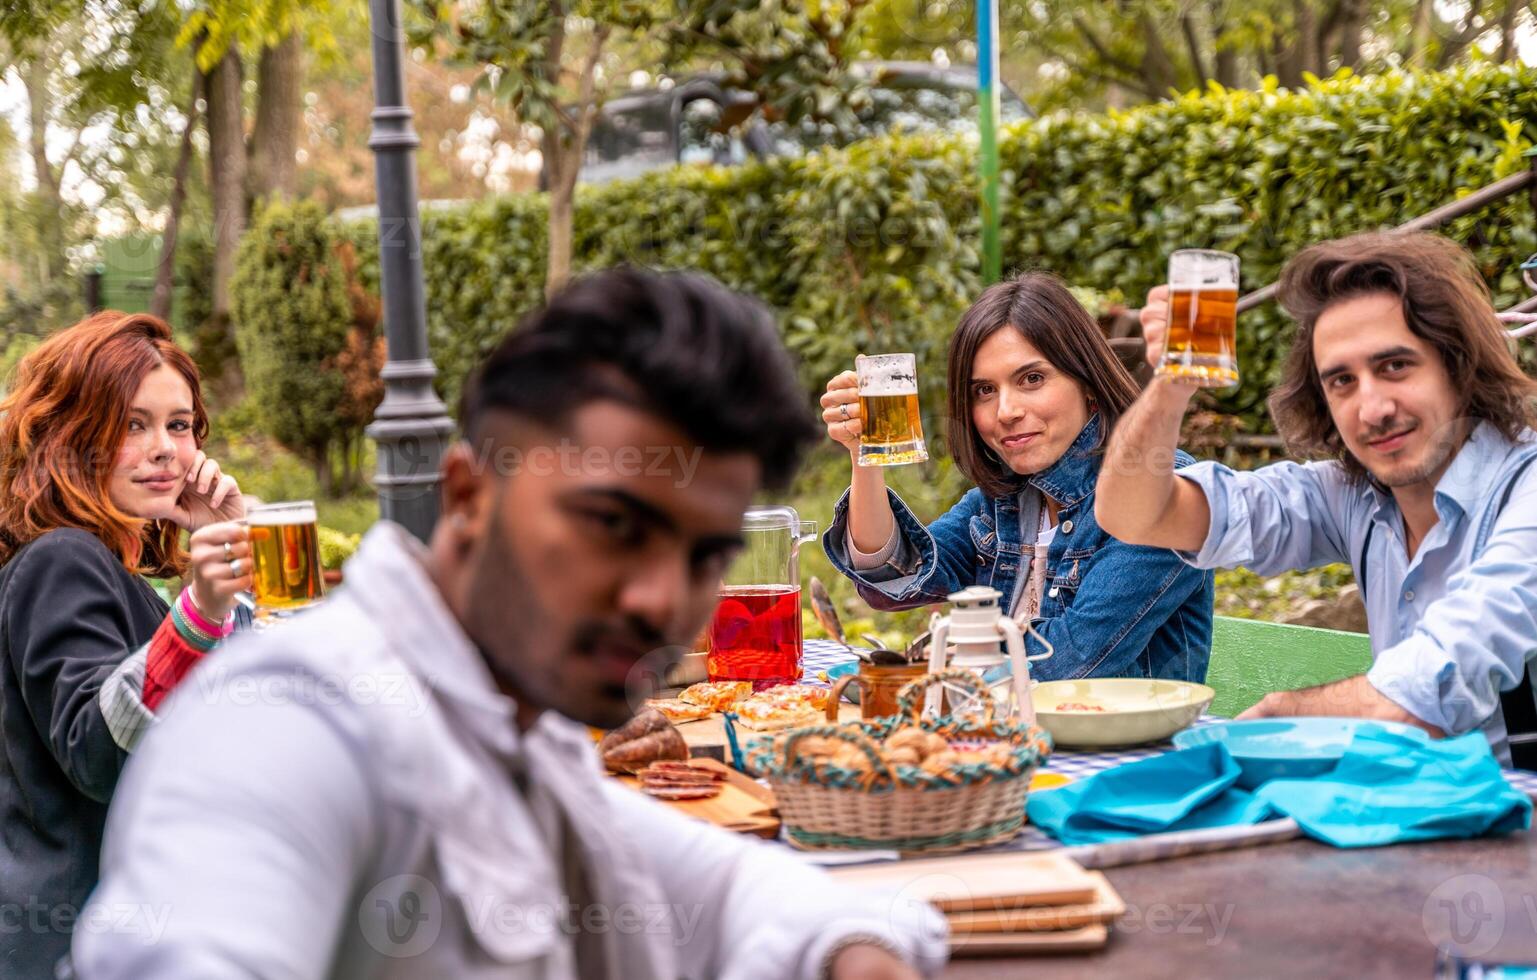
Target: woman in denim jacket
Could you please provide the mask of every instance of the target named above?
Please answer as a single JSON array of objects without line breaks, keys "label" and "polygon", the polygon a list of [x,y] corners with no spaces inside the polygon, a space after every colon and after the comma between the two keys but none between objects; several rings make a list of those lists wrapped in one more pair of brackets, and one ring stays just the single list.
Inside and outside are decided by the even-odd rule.
[{"label": "woman in denim jacket", "polygon": [[[998,588],[1014,618],[1031,623],[1054,646],[1055,656],[1032,665],[1032,677],[1049,680],[1101,676],[1149,677],[1203,681],[1208,667],[1212,626],[1213,578],[1167,550],[1124,544],[1100,530],[1094,516],[1094,492],[1107,434],[1137,395],[1136,385],[1115,357],[1094,320],[1055,276],[1033,272],[990,287],[964,315],[948,346],[948,437],[956,464],[978,485],[927,528],[884,482],[881,468],[853,466],[851,489],[840,500],[822,543],[835,568],[854,581],[861,596],[876,609],[899,610],[947,601],[947,595],[973,584]],[[830,437],[856,454],[860,430],[856,375],[848,371],[831,380],[821,402]],[[1027,637],[1030,654],[1045,652],[1035,637]],[[1176,467],[1194,461],[1178,452]]]}]

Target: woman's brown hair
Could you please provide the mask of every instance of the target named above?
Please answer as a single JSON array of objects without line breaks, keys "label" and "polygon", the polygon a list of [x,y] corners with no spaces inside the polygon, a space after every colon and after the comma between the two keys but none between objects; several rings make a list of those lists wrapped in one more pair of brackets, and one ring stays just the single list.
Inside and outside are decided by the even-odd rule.
[{"label": "woman's brown hair", "polygon": [[1511,440],[1532,424],[1537,396],[1537,382],[1525,375],[1511,352],[1509,335],[1500,322],[1470,252],[1448,239],[1434,234],[1373,232],[1322,243],[1300,252],[1283,269],[1278,286],[1278,300],[1299,325],[1281,383],[1269,401],[1272,416],[1295,456],[1339,459],[1353,479],[1364,479],[1367,471],[1346,448],[1333,419],[1318,374],[1313,342],[1318,317],[1334,303],[1367,294],[1382,293],[1398,296],[1408,329],[1436,349],[1460,398],[1458,417],[1488,421]]},{"label": "woman's brown hair", "polygon": [[169,520],[148,521],[122,512],[110,499],[109,486],[126,433],[132,403],[144,378],[161,365],[169,365],[185,379],[193,395],[193,436],[200,447],[210,428],[196,365],[173,341],[170,326],[156,317],[105,310],[53,335],[20,362],[8,394],[0,404],[0,566],[9,561],[20,548],[48,531],[65,527],[82,529],[98,537],[130,571],[162,576],[181,575],[187,568],[188,556],[180,544],[180,529]]},{"label": "woman's brown hair", "polygon": [[1099,452],[1116,422],[1138,396],[1137,386],[1110,348],[1095,320],[1056,276],[1042,272],[1028,272],[988,287],[965,313],[950,340],[948,352],[948,408],[947,431],[952,456],[963,473],[990,498],[1018,492],[1023,481],[988,449],[973,424],[971,374],[978,349],[989,336],[1006,327],[1014,329],[1056,368],[1075,379],[1095,405],[1101,421]]}]

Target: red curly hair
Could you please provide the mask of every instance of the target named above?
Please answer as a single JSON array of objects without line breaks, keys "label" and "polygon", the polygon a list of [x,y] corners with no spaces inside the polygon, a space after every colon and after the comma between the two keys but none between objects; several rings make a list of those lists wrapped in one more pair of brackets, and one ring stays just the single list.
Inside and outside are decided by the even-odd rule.
[{"label": "red curly hair", "polygon": [[103,311],[53,335],[21,361],[0,408],[0,566],[9,561],[23,546],[50,530],[67,527],[85,530],[99,538],[131,572],[160,576],[182,575],[190,564],[177,526],[169,520],[144,520],[121,511],[110,500],[109,485],[126,432],[132,403],[144,378],[163,364],[173,367],[187,382],[193,397],[193,435],[200,448],[208,434],[209,422],[196,365],[173,341],[170,325],[151,315]]}]

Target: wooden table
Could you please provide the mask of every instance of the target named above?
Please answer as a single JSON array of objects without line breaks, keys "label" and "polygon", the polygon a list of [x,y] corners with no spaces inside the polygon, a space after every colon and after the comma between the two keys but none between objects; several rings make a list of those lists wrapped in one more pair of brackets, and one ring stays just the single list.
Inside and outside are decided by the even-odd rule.
[{"label": "wooden table", "polygon": [[1184,978],[1205,976],[1300,977],[1431,977],[1437,945],[1458,938],[1481,958],[1502,962],[1537,962],[1537,835],[1523,833],[1500,838],[1343,850],[1305,841],[1108,870],[1107,874],[1127,904],[1128,914],[1116,923],[1109,946],[1101,953],[1055,957],[956,960],[947,969],[946,978],[1084,977]]}]

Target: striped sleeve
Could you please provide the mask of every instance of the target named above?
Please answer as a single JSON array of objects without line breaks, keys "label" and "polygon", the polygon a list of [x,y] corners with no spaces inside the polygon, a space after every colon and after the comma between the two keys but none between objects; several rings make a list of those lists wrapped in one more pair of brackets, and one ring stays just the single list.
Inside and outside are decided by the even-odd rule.
[{"label": "striped sleeve", "polygon": [[174,602],[171,610],[149,643],[130,654],[106,679],[98,696],[98,701],[109,731],[116,743],[126,751],[132,751],[144,733],[155,723],[157,711],[162,701],[216,643],[216,639],[189,625]]},{"label": "striped sleeve", "polygon": [[98,702],[109,732],[117,745],[125,751],[132,752],[144,732],[155,722],[155,714],[143,704],[142,695],[149,643],[130,654],[108,677],[98,692]]}]

